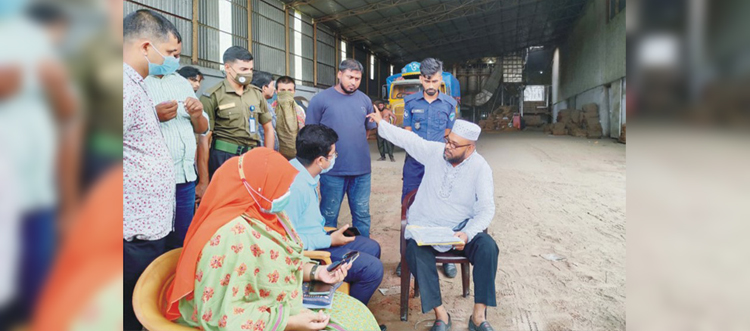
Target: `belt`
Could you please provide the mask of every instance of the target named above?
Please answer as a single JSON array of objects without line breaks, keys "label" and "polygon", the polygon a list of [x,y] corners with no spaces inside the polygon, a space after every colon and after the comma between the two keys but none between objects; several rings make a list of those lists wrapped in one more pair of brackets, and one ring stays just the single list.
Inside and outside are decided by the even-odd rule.
[{"label": "belt", "polygon": [[242,146],[227,142],[222,140],[214,139],[212,143],[213,148],[217,150],[236,155],[240,155],[256,147],[257,146]]}]

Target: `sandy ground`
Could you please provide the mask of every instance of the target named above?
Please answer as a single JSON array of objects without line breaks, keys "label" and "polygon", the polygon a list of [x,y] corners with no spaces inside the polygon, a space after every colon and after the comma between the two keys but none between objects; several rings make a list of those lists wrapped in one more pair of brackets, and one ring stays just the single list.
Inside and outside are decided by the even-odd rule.
[{"label": "sandy ground", "polygon": [[[498,307],[488,309],[488,319],[496,330],[552,331],[573,330],[625,330],[626,256],[625,223],[626,189],[626,147],[611,140],[590,140],[565,136],[552,137],[540,132],[510,132],[505,133],[484,133],[478,144],[478,151],[489,161],[494,173],[496,215],[488,230],[500,247],[499,268],[496,279]],[[385,323],[390,331],[409,330],[428,330],[433,321],[434,313],[422,314],[419,298],[410,298],[409,321],[401,322],[399,316],[399,279],[395,274],[395,267],[400,259],[398,239],[399,233],[401,178],[404,152],[397,148],[395,163],[374,161],[379,157],[375,141],[370,141],[373,166],[371,204],[372,236],[383,248],[382,260],[386,270],[381,289],[388,289],[385,295],[377,291],[368,305],[380,323]],[[466,330],[473,303],[473,284],[470,297],[462,298],[460,294],[460,274],[454,279],[445,278],[440,271],[443,302],[453,318],[453,330]],[[340,225],[351,222],[351,215],[345,200],[339,220]],[[557,262],[544,259],[550,253],[565,258]]]}]

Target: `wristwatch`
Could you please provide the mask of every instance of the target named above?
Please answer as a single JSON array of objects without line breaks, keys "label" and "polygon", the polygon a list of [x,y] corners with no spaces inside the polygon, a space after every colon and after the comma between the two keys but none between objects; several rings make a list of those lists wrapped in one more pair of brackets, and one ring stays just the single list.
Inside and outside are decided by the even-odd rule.
[{"label": "wristwatch", "polygon": [[318,264],[314,264],[312,268],[311,267],[310,276],[310,281],[314,281],[315,279],[315,273],[317,269],[319,266]]}]

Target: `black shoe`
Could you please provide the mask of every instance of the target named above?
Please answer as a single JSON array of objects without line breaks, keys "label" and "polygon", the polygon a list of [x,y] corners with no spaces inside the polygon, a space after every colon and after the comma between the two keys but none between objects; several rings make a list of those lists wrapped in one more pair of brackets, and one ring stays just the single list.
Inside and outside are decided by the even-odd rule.
[{"label": "black shoe", "polygon": [[376,161],[385,161],[386,160],[385,156],[383,156]]},{"label": "black shoe", "polygon": [[393,156],[390,156],[390,160],[391,162],[395,162],[395,160]]},{"label": "black shoe", "polygon": [[379,325],[381,331],[387,331],[387,326],[384,324],[380,324],[382,325]]},{"label": "black shoe", "polygon": [[443,264],[443,268],[445,275],[449,278],[455,278],[457,274],[457,269],[454,263],[445,263]]},{"label": "black shoe", "polygon": [[447,325],[444,321],[436,319],[430,331],[450,331],[452,322],[451,321],[450,314],[448,314],[448,320]]},{"label": "black shoe", "polygon": [[396,272],[397,276],[399,276],[400,278],[401,274],[401,264],[399,261],[398,267],[397,265]]},{"label": "black shoe", "polygon": [[470,316],[469,320],[468,327],[470,331],[496,331],[491,326],[486,320],[481,323],[477,326],[478,325],[474,325],[472,318],[474,316]]}]

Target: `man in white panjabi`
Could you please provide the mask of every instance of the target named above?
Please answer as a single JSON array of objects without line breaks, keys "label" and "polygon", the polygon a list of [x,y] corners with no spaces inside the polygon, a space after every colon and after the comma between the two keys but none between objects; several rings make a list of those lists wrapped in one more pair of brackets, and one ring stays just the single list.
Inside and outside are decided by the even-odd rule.
[{"label": "man in white panjabi", "polygon": [[452,246],[418,246],[407,230],[406,262],[419,284],[423,314],[433,309],[437,317],[431,331],[446,331],[451,329],[450,317],[442,303],[435,257],[436,253],[450,251],[466,256],[474,267],[473,275],[475,304],[469,323],[469,330],[493,331],[486,319],[486,306],[496,306],[495,281],[499,249],[493,238],[482,231],[489,226],[495,212],[492,170],[484,158],[476,152],[476,145],[481,129],[475,123],[457,119],[450,134],[446,136],[444,143],[424,140],[414,133],[391,125],[377,112],[367,116],[378,125],[378,135],[402,148],[425,167],[425,173],[414,201],[407,214],[408,224],[429,227],[451,227],[463,244]]}]

